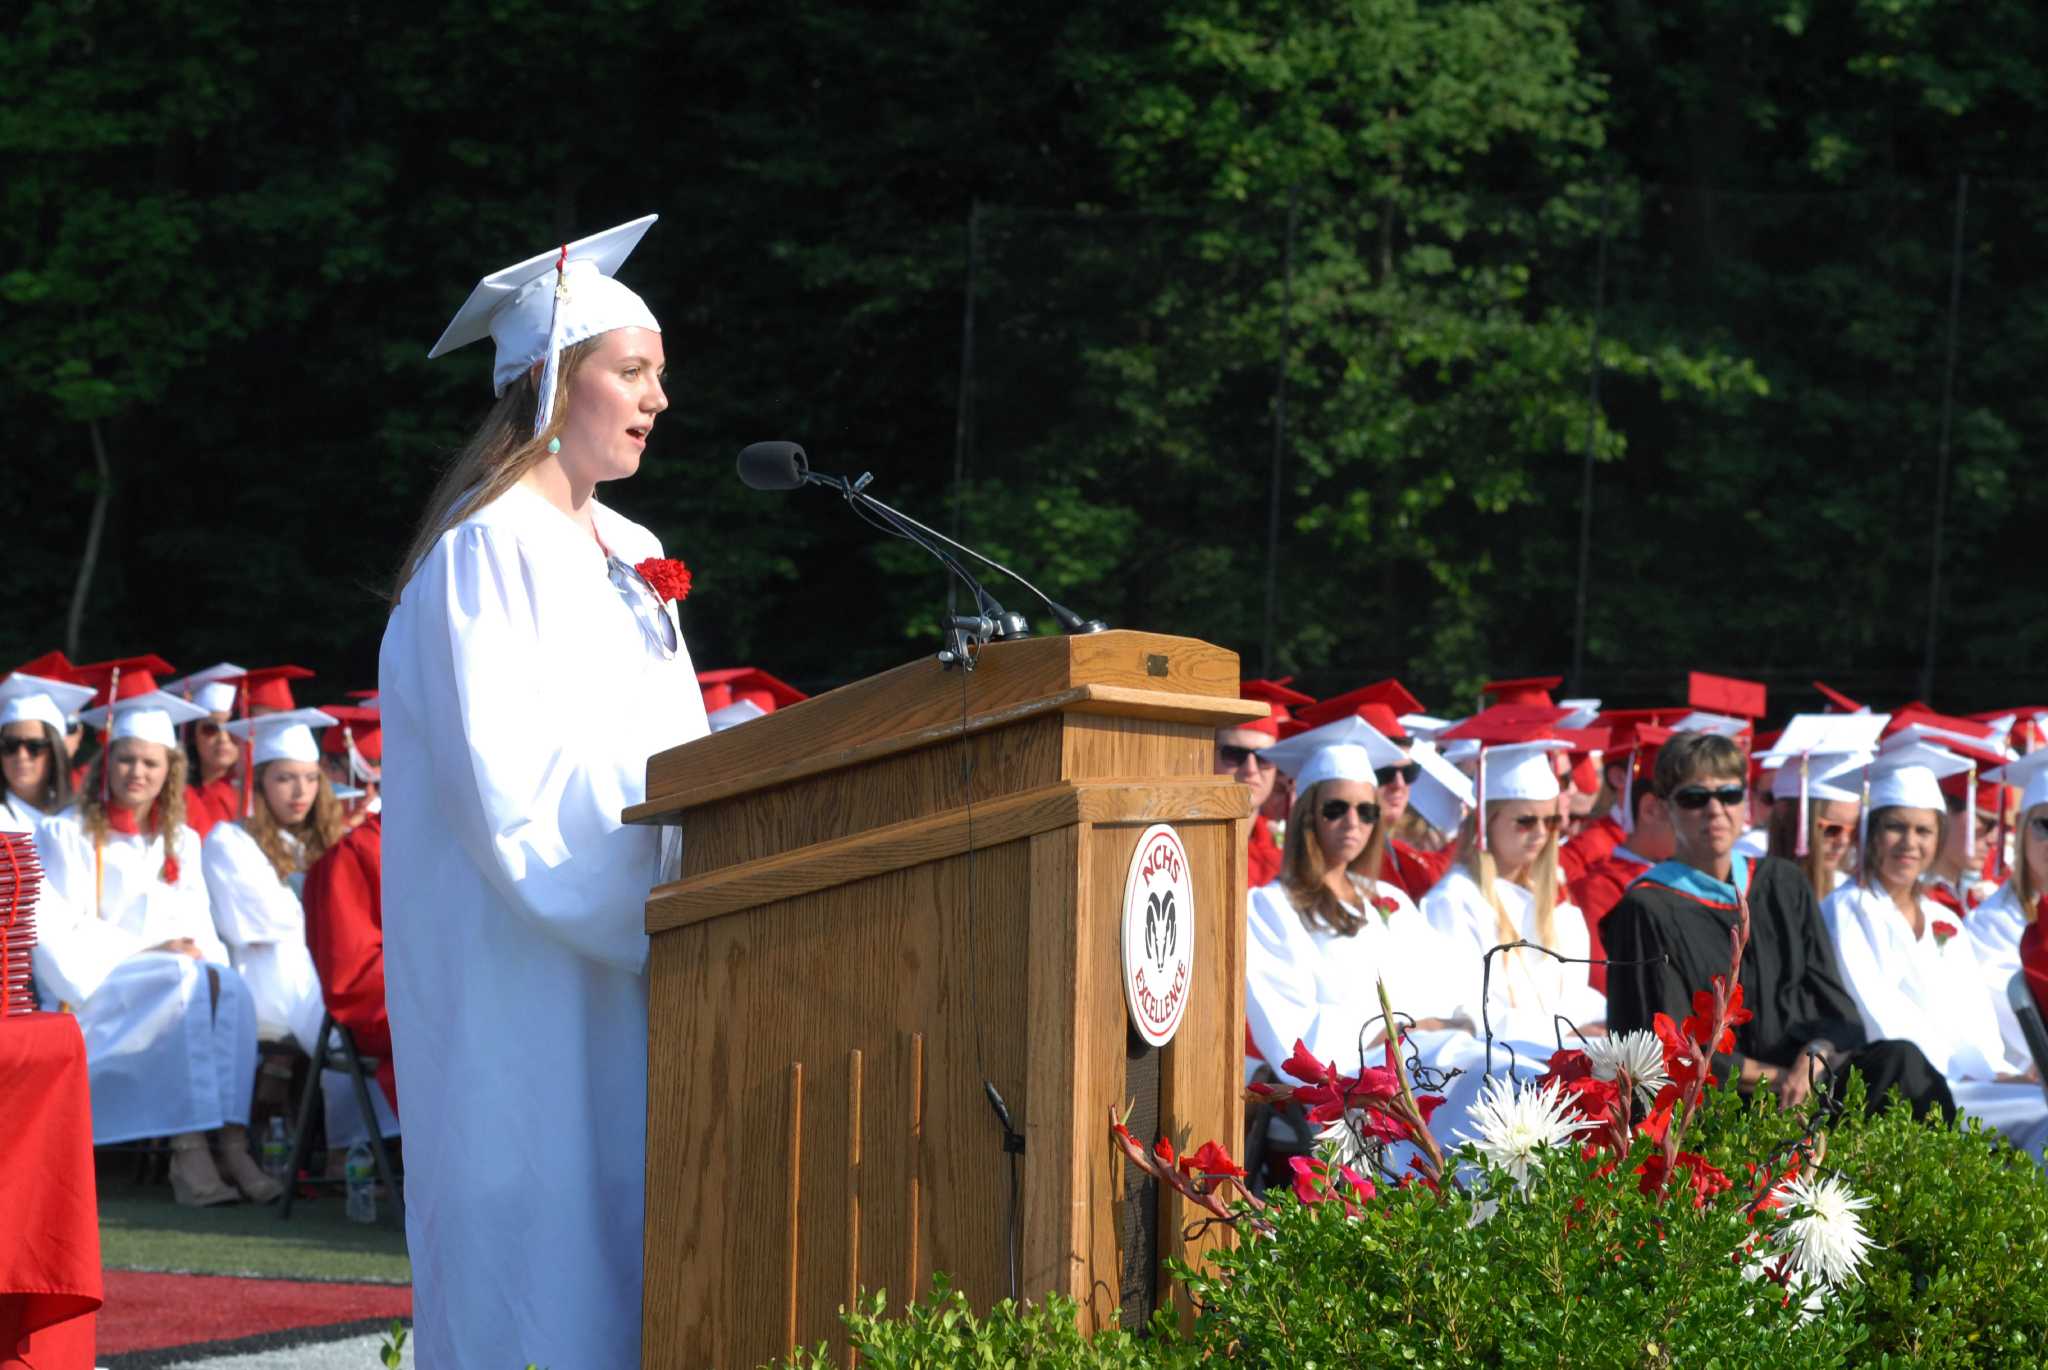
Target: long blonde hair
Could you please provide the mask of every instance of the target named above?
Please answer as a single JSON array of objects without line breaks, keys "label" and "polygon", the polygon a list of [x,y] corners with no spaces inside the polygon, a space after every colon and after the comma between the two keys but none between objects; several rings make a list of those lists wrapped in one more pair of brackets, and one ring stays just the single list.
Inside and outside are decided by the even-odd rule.
[{"label": "long blonde hair", "polygon": [[[346,822],[340,802],[335,796],[324,772],[320,773],[313,806],[297,824],[280,824],[263,794],[262,781],[275,760],[255,767],[253,778],[256,801],[242,824],[283,882],[293,874],[310,868],[346,831]],[[297,838],[297,849],[293,847],[289,838]]]},{"label": "long blonde hair", "polygon": [[548,445],[565,427],[571,380],[604,335],[597,336],[562,349],[551,421],[545,432],[533,433],[538,403],[538,385],[535,369],[524,373],[497,400],[474,435],[456,454],[431,493],[420,521],[403,557],[388,597],[393,610],[422,561],[444,533],[501,496],[548,453]]},{"label": "long blonde hair", "polygon": [[[1460,828],[1460,852],[1457,861],[1473,879],[1496,915],[1496,935],[1500,944],[1523,940],[1521,932],[1513,923],[1494,889],[1499,873],[1490,849],[1481,851],[1476,827],[1481,818],[1477,810],[1468,813]],[[1545,845],[1521,876],[1513,882],[1529,890],[1534,897],[1537,934],[1534,940],[1554,949],[1559,832],[1554,828],[1548,832]],[[1490,822],[1503,805],[1513,800],[1488,800],[1485,805],[1485,819]]]},{"label": "long blonde hair", "polygon": [[1834,868],[1828,866],[1823,855],[1821,836],[1823,802],[1810,799],[1808,805],[1808,854],[1804,857],[1796,856],[1799,802],[1793,798],[1774,803],[1767,824],[1767,855],[1791,861],[1800,868],[1816,899],[1824,901],[1834,890]]},{"label": "long blonde hair", "polygon": [[2010,879],[2015,893],[2019,900],[2024,921],[2030,923],[2036,921],[2038,901],[2045,891],[2034,887],[2029,872],[2027,859],[2026,836],[2027,826],[2035,814],[2048,815],[2048,804],[2037,804],[2031,809],[2021,812],[2016,842],[2018,859],[2014,862]]},{"label": "long blonde hair", "polygon": [[[1343,936],[1356,935],[1365,919],[1350,912],[1324,882],[1330,868],[1315,833],[1316,814],[1326,782],[1317,782],[1296,796],[1287,824],[1280,879],[1289,899],[1308,927],[1325,926]],[[1347,867],[1352,875],[1366,883],[1368,900],[1377,883],[1388,839],[1384,817],[1375,821],[1363,851]]]},{"label": "long blonde hair", "polygon": [[[175,883],[177,871],[176,855],[177,833],[185,822],[185,792],[188,769],[183,748],[165,747],[168,758],[165,780],[147,815],[140,825],[145,835],[163,835],[164,861],[158,874],[168,883]],[[92,766],[78,804],[80,819],[95,848],[105,843],[110,827],[106,806],[102,800],[103,774],[111,755],[111,745],[99,754]]]}]

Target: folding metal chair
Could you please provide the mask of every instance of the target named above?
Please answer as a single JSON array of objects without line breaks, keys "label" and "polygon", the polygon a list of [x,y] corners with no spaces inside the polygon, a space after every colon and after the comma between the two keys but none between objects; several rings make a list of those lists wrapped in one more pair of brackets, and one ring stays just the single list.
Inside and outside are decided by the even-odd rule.
[{"label": "folding metal chair", "polygon": [[2042,1081],[2044,1095],[2048,1095],[2048,1024],[2044,1024],[2040,1009],[2034,999],[2024,969],[2012,976],[2007,992],[2010,1005],[2019,1023]]},{"label": "folding metal chair", "polygon": [[310,1152],[310,1122],[314,1100],[320,1089],[323,1070],[341,1070],[350,1076],[362,1117],[367,1121],[378,1179],[391,1199],[390,1211],[403,1229],[403,1198],[400,1180],[393,1166],[372,1099],[370,1080],[377,1062],[358,1053],[352,1034],[328,1015],[323,1015],[318,1047],[312,1054],[312,1065],[298,1106],[294,1145],[285,1192],[279,1207],[280,1220],[288,1219],[296,1196],[297,1177]]}]

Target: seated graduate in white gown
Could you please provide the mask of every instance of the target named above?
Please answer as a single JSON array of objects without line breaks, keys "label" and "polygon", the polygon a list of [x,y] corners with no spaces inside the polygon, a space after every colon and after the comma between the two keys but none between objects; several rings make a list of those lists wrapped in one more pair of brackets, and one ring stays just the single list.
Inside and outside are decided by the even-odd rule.
[{"label": "seated graduate in white gown", "polygon": [[[204,712],[156,689],[154,674],[170,669],[155,658],[133,658],[79,669],[104,681],[99,695],[114,701],[85,715],[87,723],[107,723],[106,746],[76,804],[40,825],[36,842],[46,875],[34,969],[46,995],[73,1008],[85,1039],[96,1145],[163,1135],[173,1138],[172,1184],[179,1203],[205,1205],[247,1197],[265,1202],[282,1192],[249,1155],[246,1131],[256,1063],[255,1021],[248,992],[215,932],[201,870],[200,840],[182,821],[185,764],[174,727]],[[219,1168],[208,1150],[206,1134],[219,1132]]]},{"label": "seated graduate in white gown", "polygon": [[94,690],[86,686],[18,671],[0,681],[0,831],[31,836],[46,818],[68,806],[72,798],[69,757],[64,743],[68,719],[91,700]]},{"label": "seated graduate in white gown", "polygon": [[2008,880],[1964,919],[1963,927],[1984,978],[1986,993],[1992,996],[2010,1061],[2031,1061],[2031,1051],[2009,1002],[2009,986],[2021,969],[2020,942],[2028,926],[2039,919],[2048,896],[2048,748],[2040,748],[2001,769],[1987,773],[1987,779],[2022,789],[2019,806],[2019,823]]},{"label": "seated graduate in white gown", "polygon": [[1871,1036],[1911,1040],[1946,1079],[1956,1107],[1999,1129],[2015,1144],[2039,1156],[2048,1140],[2048,1104],[2026,1058],[2013,1059],[2005,1042],[1985,974],[1954,913],[1927,897],[1919,883],[1941,842],[1948,815],[1937,777],[1966,769],[1967,761],[1924,743],[1908,741],[1904,746],[1887,746],[1872,765],[1862,873],[1821,903],[1844,979]]},{"label": "seated graduate in white gown", "polygon": [[[1553,757],[1565,744],[1542,740],[1485,747],[1479,754],[1478,805],[1461,832],[1459,859],[1420,902],[1423,915],[1448,944],[1472,981],[1475,1002],[1483,998],[1485,1013],[1481,1031],[1490,1030],[1495,1041],[1513,1043],[1518,1054],[1536,1050],[1544,1060],[1575,1029],[1589,1035],[1604,1031],[1605,997],[1589,983],[1590,940],[1583,916],[1568,900],[1558,873],[1558,846],[1563,823]],[[1492,950],[1522,940],[1575,960],[1561,961],[1533,947]]]},{"label": "seated graduate in white gown", "polygon": [[660,327],[643,301],[611,276],[652,221],[650,216],[485,277],[433,351],[494,339],[499,401],[434,493],[402,567],[380,657],[385,988],[407,1147],[407,1224],[420,1364],[635,1367],[640,1361],[647,1029],[645,899],[677,857],[673,830],[623,824],[622,812],[644,798],[647,757],[708,733],[701,693],[670,602],[685,588],[654,534],[595,499],[596,485],[633,475],[666,400]]},{"label": "seated graduate in white gown", "polygon": [[315,729],[330,726],[334,718],[318,709],[298,709],[227,723],[228,732],[252,746],[252,781],[248,816],[217,823],[203,842],[203,867],[215,925],[252,997],[260,1038],[290,1039],[303,1051],[311,1053],[324,1012],[320,984],[307,943],[301,895],[306,871],[346,829],[340,805],[321,770]]}]

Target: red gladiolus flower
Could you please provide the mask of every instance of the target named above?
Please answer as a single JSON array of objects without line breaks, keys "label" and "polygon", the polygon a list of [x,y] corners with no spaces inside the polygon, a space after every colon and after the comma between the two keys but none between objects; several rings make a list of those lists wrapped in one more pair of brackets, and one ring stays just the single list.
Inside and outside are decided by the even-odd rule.
[{"label": "red gladiolus flower", "polygon": [[1168,1138],[1163,1135],[1156,1140],[1153,1149],[1154,1154],[1169,1170],[1176,1165],[1176,1153]]},{"label": "red gladiolus flower", "polygon": [[685,600],[692,589],[692,574],[681,560],[668,558],[647,558],[633,567],[648,583],[662,602]]},{"label": "red gladiolus flower", "polygon": [[1181,1158],[1179,1168],[1183,1174],[1191,1178],[1199,1176],[1211,1179],[1227,1178],[1242,1179],[1247,1173],[1213,1140],[1204,1143],[1197,1151]]},{"label": "red gladiolus flower", "polygon": [[1327,1084],[1337,1079],[1337,1073],[1333,1062],[1326,1066],[1310,1053],[1302,1040],[1296,1039],[1292,1053],[1281,1067],[1283,1073],[1308,1084]]}]

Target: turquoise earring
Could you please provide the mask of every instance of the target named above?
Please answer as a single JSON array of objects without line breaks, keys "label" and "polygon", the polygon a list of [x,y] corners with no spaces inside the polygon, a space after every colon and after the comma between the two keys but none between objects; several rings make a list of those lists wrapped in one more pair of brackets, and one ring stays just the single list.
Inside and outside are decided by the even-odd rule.
[{"label": "turquoise earring", "polygon": [[561,449],[561,444],[559,438],[551,438],[547,446],[547,451],[551,454],[558,454]]}]

